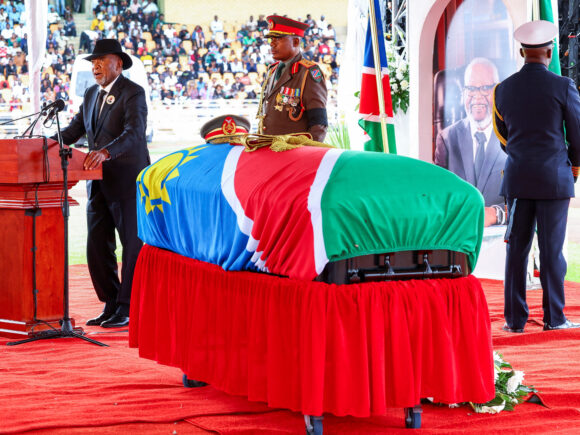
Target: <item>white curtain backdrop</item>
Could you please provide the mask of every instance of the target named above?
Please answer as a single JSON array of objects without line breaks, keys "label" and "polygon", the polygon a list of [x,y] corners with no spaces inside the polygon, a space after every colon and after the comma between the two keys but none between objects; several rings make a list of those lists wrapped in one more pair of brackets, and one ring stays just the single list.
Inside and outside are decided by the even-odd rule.
[{"label": "white curtain backdrop", "polygon": [[[27,57],[29,69],[30,83],[30,95],[33,113],[40,111],[40,102],[41,98],[40,89],[40,74],[45,55],[47,34],[47,24],[48,2],[41,0],[25,0],[26,16],[26,31],[28,39],[28,55]],[[39,123],[35,129],[34,133],[39,134],[42,127]]]},{"label": "white curtain backdrop", "polygon": [[347,37],[340,69],[337,93],[337,99],[339,115],[346,123],[349,133],[351,149],[363,150],[365,141],[364,132],[358,124],[359,117],[357,106],[359,99],[354,96],[355,92],[360,91],[362,70],[369,4],[369,0],[349,0],[348,9],[348,18]]}]

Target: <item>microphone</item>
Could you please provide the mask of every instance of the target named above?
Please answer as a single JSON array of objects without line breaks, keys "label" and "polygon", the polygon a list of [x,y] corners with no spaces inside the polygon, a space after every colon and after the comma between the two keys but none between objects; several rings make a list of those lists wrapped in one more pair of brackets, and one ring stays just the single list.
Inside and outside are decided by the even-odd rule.
[{"label": "microphone", "polygon": [[47,113],[45,121],[43,123],[46,128],[46,124],[54,118],[58,112],[62,111],[65,107],[65,102],[61,99],[57,99],[57,100],[47,105],[43,108],[44,113],[46,113],[46,111],[50,109],[51,110]]}]

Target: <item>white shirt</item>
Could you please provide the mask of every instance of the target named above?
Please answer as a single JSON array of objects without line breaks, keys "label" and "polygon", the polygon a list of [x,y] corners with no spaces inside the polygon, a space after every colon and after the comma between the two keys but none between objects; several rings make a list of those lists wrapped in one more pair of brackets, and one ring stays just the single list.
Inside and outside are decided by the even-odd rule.
[{"label": "white shirt", "polygon": [[479,130],[476,122],[470,117],[469,119],[471,136],[472,138],[473,154],[473,158],[475,162],[475,157],[478,145],[477,138],[476,140],[475,133],[479,131],[485,134],[485,141],[484,148],[486,151],[491,136],[493,127],[491,121],[489,124],[484,130]]},{"label": "white shirt", "polygon": [[216,20],[212,21],[210,25],[210,29],[213,34],[223,32],[223,24],[218,18],[217,22]]},{"label": "white shirt", "polygon": [[118,75],[110,84],[105,87],[100,87],[99,92],[104,89],[106,93],[103,99],[101,106],[99,110],[99,115],[103,107],[106,102],[108,95],[112,88],[114,84],[117,80],[119,77]]}]

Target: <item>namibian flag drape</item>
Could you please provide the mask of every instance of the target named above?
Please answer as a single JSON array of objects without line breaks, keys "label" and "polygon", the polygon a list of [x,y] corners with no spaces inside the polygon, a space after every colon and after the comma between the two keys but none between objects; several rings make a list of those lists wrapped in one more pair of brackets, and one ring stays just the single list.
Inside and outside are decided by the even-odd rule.
[{"label": "namibian flag drape", "polygon": [[378,0],[373,0],[375,14],[374,18],[369,11],[369,20],[366,37],[360,96],[360,107],[359,112],[362,116],[358,123],[370,137],[369,141],[365,143],[365,150],[384,152],[381,128],[379,98],[376,79],[377,69],[375,65],[373,54],[373,43],[371,19],[375,19],[377,31],[377,38],[381,64],[378,70],[382,78],[383,95],[387,120],[387,132],[389,153],[396,154],[396,147],[391,93],[382,20],[380,16],[380,6]]},{"label": "namibian flag drape", "polygon": [[477,189],[447,170],[423,161],[395,155],[314,147],[303,147],[283,152],[274,152],[267,147],[248,153],[240,146],[206,144],[175,152],[144,169],[138,177],[138,235],[145,243],[219,266],[226,270],[259,270],[306,280],[314,279],[329,262],[375,253],[445,249],[466,253],[472,269],[475,265],[483,234],[483,200]]}]

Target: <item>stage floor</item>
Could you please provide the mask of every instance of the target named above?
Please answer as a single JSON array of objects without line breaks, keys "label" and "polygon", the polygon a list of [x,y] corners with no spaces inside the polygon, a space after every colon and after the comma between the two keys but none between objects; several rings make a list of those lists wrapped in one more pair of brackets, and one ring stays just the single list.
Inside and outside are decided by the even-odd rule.
[{"label": "stage floor", "polygon": [[[0,420],[0,433],[93,433],[98,426],[100,433],[166,433],[175,430],[179,433],[253,433],[260,430],[275,433],[304,433],[302,416],[298,413],[270,409],[259,403],[249,402],[245,398],[227,395],[210,386],[196,389],[185,389],[181,383],[181,371],[137,357],[137,349],[128,348],[128,330],[106,331],[98,327],[84,327],[90,337],[107,343],[111,347],[99,347],[78,339],[49,340],[10,347],[5,345],[8,339],[0,337],[0,405],[3,411]],[[528,403],[517,406],[514,412],[503,412],[498,415],[474,414],[469,407],[451,408],[425,405],[422,420],[422,433],[496,433],[502,431],[513,433],[577,433],[580,422],[580,330],[542,332],[541,322],[541,291],[533,290],[528,293],[531,317],[524,334],[510,334],[502,331],[503,317],[503,286],[499,281],[482,280],[491,318],[493,346],[514,368],[525,372],[525,383],[536,387],[548,407]],[[389,408],[384,416],[363,418],[325,416],[324,426],[326,433],[354,433],[377,434],[405,432],[402,408]],[[71,266],[71,314],[80,325],[100,311],[101,307],[93,293],[86,265]],[[566,283],[567,317],[580,321],[580,283]]]}]

